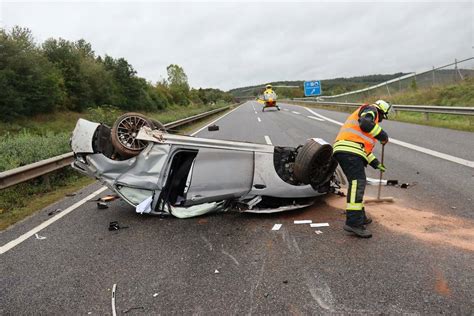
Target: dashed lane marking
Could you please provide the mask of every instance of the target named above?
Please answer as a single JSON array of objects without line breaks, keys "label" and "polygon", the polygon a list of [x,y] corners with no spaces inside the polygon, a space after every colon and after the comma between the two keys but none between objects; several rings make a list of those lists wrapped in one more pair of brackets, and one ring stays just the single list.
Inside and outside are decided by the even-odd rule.
[{"label": "dashed lane marking", "polygon": [[324,121],[324,119],[318,117],[312,116],[306,116],[309,118],[320,121]]},{"label": "dashed lane marking", "polygon": [[291,112],[298,115],[301,113],[294,111]]},{"label": "dashed lane marking", "polygon": [[266,142],[268,145],[272,145],[271,138],[270,140],[269,136],[265,135],[264,137]]},{"label": "dashed lane marking", "polygon": [[261,121],[260,117],[257,117],[258,122],[262,122]]},{"label": "dashed lane marking", "polygon": [[[472,168],[474,168],[474,161],[471,161],[443,153],[423,147],[406,142],[391,138],[390,137],[390,142],[394,144],[420,152],[429,155],[442,159]],[[311,113],[318,117],[338,125],[342,126],[344,124],[340,122],[335,120],[334,120],[322,115],[317,113],[309,108],[304,108]]]},{"label": "dashed lane marking", "polygon": [[66,215],[79,207],[86,202],[107,189],[106,187],[102,187],[96,191],[79,201],[64,210],[53,217],[37,226],[19,237],[15,239],[0,247],[0,254],[2,254],[13,248],[50,225],[60,219]]}]

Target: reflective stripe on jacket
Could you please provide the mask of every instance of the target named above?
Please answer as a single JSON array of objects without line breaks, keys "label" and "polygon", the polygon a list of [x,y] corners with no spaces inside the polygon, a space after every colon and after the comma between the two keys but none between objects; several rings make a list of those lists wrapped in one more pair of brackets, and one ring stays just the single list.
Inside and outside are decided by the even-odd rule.
[{"label": "reflective stripe on jacket", "polygon": [[380,133],[382,129],[378,124],[379,118],[377,113],[374,119],[375,125],[372,131],[369,133],[362,131],[359,124],[359,112],[368,106],[367,105],[363,105],[350,115],[341,128],[336,138],[334,145],[334,152],[347,152],[356,154],[366,159],[370,164],[376,157],[371,153],[377,141],[375,137]]}]

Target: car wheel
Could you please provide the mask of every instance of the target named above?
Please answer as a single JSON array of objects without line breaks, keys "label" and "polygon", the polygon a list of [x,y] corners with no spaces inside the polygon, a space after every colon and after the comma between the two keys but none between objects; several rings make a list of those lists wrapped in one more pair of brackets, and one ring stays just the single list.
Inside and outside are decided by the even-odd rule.
[{"label": "car wheel", "polygon": [[130,112],[118,117],[114,124],[111,131],[111,138],[112,144],[117,152],[124,157],[131,157],[135,156],[143,150],[147,146],[148,142],[146,141],[135,139],[141,127],[146,126],[152,128],[156,125],[151,120],[141,114]]},{"label": "car wheel", "polygon": [[309,140],[298,152],[295,160],[294,171],[295,179],[305,184],[311,184],[314,188],[327,182],[328,174],[334,165],[332,157],[333,150],[331,144],[326,144],[322,145],[313,140]]}]

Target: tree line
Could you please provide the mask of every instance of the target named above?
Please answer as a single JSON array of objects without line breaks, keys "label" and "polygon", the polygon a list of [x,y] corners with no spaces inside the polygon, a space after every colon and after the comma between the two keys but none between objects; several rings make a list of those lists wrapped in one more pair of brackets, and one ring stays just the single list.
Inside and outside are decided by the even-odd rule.
[{"label": "tree line", "polygon": [[107,55],[97,56],[89,43],[83,39],[72,41],[50,38],[40,44],[35,43],[31,30],[16,26],[10,30],[0,29],[0,120],[65,110],[83,111],[91,107],[110,105],[126,110],[154,111],[164,109],[171,105],[206,104],[222,100],[228,102],[233,101],[233,96],[218,89],[190,89],[188,79],[182,67],[172,64],[167,67],[167,79],[156,83],[152,83],[138,76],[132,65],[124,58],[114,58]]}]

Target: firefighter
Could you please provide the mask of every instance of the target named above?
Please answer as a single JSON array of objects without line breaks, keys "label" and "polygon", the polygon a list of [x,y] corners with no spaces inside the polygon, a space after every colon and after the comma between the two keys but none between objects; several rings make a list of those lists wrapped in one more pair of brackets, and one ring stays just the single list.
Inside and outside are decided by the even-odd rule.
[{"label": "firefighter", "polygon": [[383,100],[379,100],[372,104],[364,104],[351,114],[341,128],[333,146],[335,159],[337,160],[348,180],[347,204],[346,209],[346,222],[343,230],[353,233],[359,237],[364,238],[368,238],[372,237],[371,232],[365,227],[373,221],[366,216],[363,203],[363,199],[366,183],[366,179],[365,168],[368,164],[375,169],[385,172],[386,168],[379,161],[372,152],[377,141],[385,145],[389,139],[387,133],[381,128],[379,124],[383,119],[387,119],[392,110],[391,104]]}]

